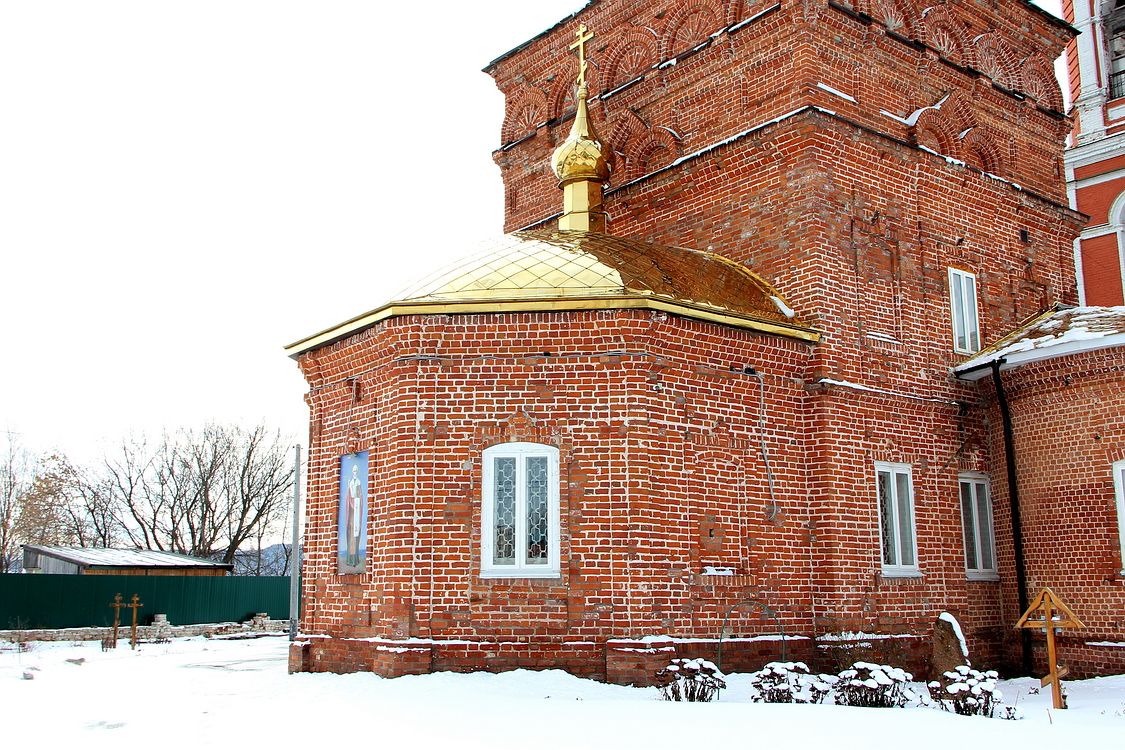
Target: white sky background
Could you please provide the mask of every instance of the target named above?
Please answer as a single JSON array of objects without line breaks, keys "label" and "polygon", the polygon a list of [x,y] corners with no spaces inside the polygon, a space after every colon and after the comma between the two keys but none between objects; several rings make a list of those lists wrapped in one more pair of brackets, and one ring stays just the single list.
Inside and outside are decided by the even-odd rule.
[{"label": "white sky background", "polygon": [[126,432],[219,421],[267,422],[305,439],[304,381],[282,345],[379,305],[415,280],[502,230],[502,188],[490,151],[499,144],[503,99],[482,66],[582,6],[582,0],[385,3],[368,1],[156,0],[0,0],[0,347],[0,430],[14,430],[36,449],[56,448],[88,458]]},{"label": "white sky background", "polygon": [[281,346],[376,306],[502,229],[502,188],[490,151],[498,145],[503,99],[481,66],[583,6],[583,0],[529,0],[387,4],[366,0],[134,0],[0,0],[0,333],[0,430],[13,430],[36,450],[58,449],[85,460],[126,433],[222,421],[267,422],[305,440],[304,380]]}]

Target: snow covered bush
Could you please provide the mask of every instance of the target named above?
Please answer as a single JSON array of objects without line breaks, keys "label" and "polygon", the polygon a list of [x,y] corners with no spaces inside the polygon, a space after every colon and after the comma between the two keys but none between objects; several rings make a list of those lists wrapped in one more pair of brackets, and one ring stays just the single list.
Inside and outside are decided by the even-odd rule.
[{"label": "snow covered bush", "polygon": [[753,702],[774,703],[821,703],[831,690],[838,678],[827,675],[811,675],[806,665],[802,662],[772,662],[750,676],[752,692],[749,699]]},{"label": "snow covered bush", "polygon": [[914,677],[900,668],[857,661],[852,667],[841,672],[835,687],[835,702],[839,705],[862,707],[889,708],[904,707],[918,698],[908,685]]},{"label": "snow covered bush", "polygon": [[980,716],[1010,719],[1021,718],[1017,708],[1002,705],[1002,693],[997,687],[998,674],[994,671],[982,672],[965,665],[960,665],[953,671],[944,672],[942,681],[933,681],[928,684],[930,698],[943,710],[950,711],[963,716]]},{"label": "snow covered bush", "polygon": [[663,681],[660,691],[662,699],[671,701],[708,702],[714,700],[720,690],[726,687],[723,675],[712,662],[702,659],[674,659],[668,666],[657,672],[657,677]]}]

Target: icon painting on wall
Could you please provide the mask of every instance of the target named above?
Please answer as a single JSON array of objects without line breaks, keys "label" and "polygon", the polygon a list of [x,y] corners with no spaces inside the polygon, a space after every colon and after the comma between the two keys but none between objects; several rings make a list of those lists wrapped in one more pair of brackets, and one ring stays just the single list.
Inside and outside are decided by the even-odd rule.
[{"label": "icon painting on wall", "polygon": [[362,573],[365,569],[367,538],[367,511],[368,451],[341,456],[340,463],[339,512],[338,517],[338,574]]}]

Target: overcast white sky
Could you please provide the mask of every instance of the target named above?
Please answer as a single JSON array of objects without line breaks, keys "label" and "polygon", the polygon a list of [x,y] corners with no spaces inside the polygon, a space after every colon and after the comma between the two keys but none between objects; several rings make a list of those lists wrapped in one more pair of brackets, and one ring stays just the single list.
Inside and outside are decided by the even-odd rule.
[{"label": "overcast white sky", "polygon": [[0,428],[19,432],[32,447],[89,455],[127,431],[200,424],[208,420],[265,421],[305,438],[304,381],[282,345],[376,306],[444,262],[474,249],[474,239],[501,233],[502,193],[491,152],[498,144],[503,100],[482,66],[582,6],[582,0],[381,3],[370,0],[191,0],[0,0],[0,385]]},{"label": "overcast white sky", "polygon": [[0,332],[0,430],[13,430],[36,450],[57,449],[87,459],[128,431],[150,431],[219,421],[266,422],[305,439],[304,380],[280,347],[288,342],[377,306],[406,286],[501,231],[503,193],[491,152],[498,144],[503,101],[481,66],[584,5],[583,0],[479,0],[475,2],[383,3],[367,0],[0,0]]}]

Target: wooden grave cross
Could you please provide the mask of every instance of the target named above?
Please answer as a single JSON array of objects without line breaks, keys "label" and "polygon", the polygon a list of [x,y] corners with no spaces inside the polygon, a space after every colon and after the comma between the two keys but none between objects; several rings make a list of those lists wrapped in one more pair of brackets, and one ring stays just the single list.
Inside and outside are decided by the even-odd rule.
[{"label": "wooden grave cross", "polygon": [[114,600],[109,606],[114,609],[114,616],[112,636],[112,647],[116,648],[117,644],[118,632],[120,621],[120,611],[122,607],[129,606],[122,603],[122,595],[118,593],[114,596]]},{"label": "wooden grave cross", "polygon": [[1066,709],[1061,687],[1061,679],[1069,673],[1067,667],[1058,667],[1055,640],[1055,630],[1059,628],[1085,628],[1085,626],[1069,607],[1048,588],[1044,588],[1031,604],[1016,624],[1016,628],[1035,629],[1042,628],[1046,630],[1048,674],[1041,679],[1041,686],[1051,685],[1054,709]]},{"label": "wooden grave cross", "polygon": [[132,611],[131,636],[131,648],[135,650],[137,643],[137,623],[138,609],[144,605],[139,602],[139,595],[134,594],[131,599],[131,604],[123,605],[133,610]]}]

